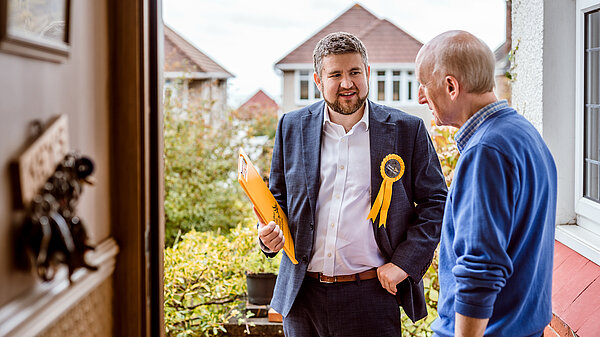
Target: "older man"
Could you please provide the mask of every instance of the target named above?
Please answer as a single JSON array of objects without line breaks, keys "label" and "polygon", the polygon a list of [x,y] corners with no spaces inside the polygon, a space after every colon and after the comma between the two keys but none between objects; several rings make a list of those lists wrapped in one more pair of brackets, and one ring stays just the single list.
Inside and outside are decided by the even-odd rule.
[{"label": "older man", "polygon": [[[299,110],[284,114],[279,123],[275,141],[270,180],[270,189],[287,216],[299,263],[295,266],[284,254],[271,306],[284,316],[284,332],[287,337],[328,336],[401,336],[399,301],[410,319],[417,320],[427,315],[421,279],[428,267],[438,242],[446,188],[437,156],[422,120],[395,109],[376,104],[367,99],[370,70],[364,45],[353,35],[341,32],[328,35],[317,44],[314,52],[315,82],[322,94],[324,100]],[[275,223],[264,224],[260,219],[259,238],[273,253],[283,248],[283,235]]]},{"label": "older man", "polygon": [[438,336],[540,336],[551,318],[551,289],[557,186],[557,172],[550,152],[536,129],[504,101],[498,101],[493,93],[495,60],[492,52],[481,40],[464,31],[451,31],[439,35],[422,47],[417,57],[417,77],[421,85],[419,89],[419,102],[428,105],[433,112],[437,124],[459,127],[455,139],[461,155],[455,171],[453,183],[446,203],[441,238],[439,273],[441,290],[438,305],[439,319],[434,322],[433,329]]}]

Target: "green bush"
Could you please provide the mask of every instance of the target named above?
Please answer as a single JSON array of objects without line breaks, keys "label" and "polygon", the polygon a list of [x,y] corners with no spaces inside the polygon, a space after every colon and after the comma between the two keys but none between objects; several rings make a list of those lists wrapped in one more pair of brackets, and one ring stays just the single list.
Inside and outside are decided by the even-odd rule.
[{"label": "green bush", "polygon": [[[172,247],[165,248],[164,271],[164,289],[165,329],[168,336],[183,336],[194,335],[213,336],[225,331],[224,325],[232,319],[242,322],[248,315],[244,310],[246,292],[245,273],[250,266],[258,268],[259,261],[265,262],[265,268],[277,270],[282,255],[268,261],[259,250],[254,221],[248,221],[246,226],[239,225],[226,234],[216,231],[197,232],[192,230],[186,234]],[[262,255],[261,259],[255,258]]]},{"label": "green bush", "polygon": [[234,127],[232,120],[225,117],[221,123],[216,125],[207,123],[201,111],[192,112],[179,110],[175,106],[165,105],[164,127],[165,197],[165,236],[166,246],[171,246],[175,241],[177,236],[184,234],[191,230],[202,231],[219,229],[228,230],[244,220],[248,215],[252,214],[251,207],[238,185],[236,174],[239,143],[236,137],[238,129]]}]

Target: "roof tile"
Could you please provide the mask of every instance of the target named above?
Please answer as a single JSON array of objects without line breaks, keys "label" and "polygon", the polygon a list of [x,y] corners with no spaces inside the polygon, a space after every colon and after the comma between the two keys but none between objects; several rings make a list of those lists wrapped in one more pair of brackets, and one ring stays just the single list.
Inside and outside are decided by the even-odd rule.
[{"label": "roof tile", "polygon": [[222,73],[226,78],[233,77],[233,75],[185,39],[166,25],[164,27],[164,50],[165,60],[164,64],[165,71],[201,72],[210,73]]},{"label": "roof tile", "polygon": [[314,48],[318,41],[326,35],[334,32],[343,31],[351,33],[361,39],[367,49],[370,63],[412,63],[422,45],[419,41],[392,23],[384,19],[380,19],[360,5],[356,4],[349,9],[308,39],[278,62],[275,64],[312,63],[312,56]]}]

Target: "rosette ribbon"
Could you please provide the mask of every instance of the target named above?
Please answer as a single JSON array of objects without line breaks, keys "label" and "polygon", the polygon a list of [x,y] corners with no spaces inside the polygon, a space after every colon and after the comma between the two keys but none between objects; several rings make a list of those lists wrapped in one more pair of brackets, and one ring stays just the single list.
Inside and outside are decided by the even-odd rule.
[{"label": "rosette ribbon", "polygon": [[381,164],[380,169],[383,180],[375,201],[368,215],[367,220],[371,219],[374,224],[378,214],[379,214],[379,227],[383,226],[385,227],[389,207],[392,195],[392,185],[401,178],[405,170],[405,166],[401,157],[395,154],[388,154],[383,160]]}]

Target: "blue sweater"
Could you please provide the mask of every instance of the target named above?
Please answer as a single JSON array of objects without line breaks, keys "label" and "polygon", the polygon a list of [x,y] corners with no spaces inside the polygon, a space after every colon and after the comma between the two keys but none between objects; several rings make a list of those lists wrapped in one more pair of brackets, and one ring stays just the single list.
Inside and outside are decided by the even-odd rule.
[{"label": "blue sweater", "polygon": [[455,312],[474,318],[489,318],[485,336],[539,336],[551,319],[551,292],[557,186],[557,173],[551,154],[537,130],[522,116],[504,102],[498,102],[496,110],[482,118],[480,113],[478,124],[464,132],[465,124],[458,133],[463,132],[463,142],[457,140],[461,154],[446,202],[441,238],[439,269],[440,291],[438,307],[439,317],[432,326],[438,336],[453,336]]}]

